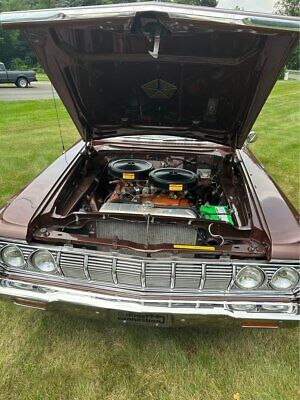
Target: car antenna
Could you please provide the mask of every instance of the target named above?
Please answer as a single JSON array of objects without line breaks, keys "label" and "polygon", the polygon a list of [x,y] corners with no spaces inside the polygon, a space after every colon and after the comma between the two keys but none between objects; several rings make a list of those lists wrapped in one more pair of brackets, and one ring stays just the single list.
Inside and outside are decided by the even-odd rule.
[{"label": "car antenna", "polygon": [[66,163],[68,164],[65,147],[64,143],[63,138],[62,132],[61,125],[59,117],[57,104],[55,96],[54,88],[52,83],[51,82],[51,87],[54,104],[54,106],[56,114],[57,122],[60,135],[61,142],[62,146],[63,152],[65,159]]}]

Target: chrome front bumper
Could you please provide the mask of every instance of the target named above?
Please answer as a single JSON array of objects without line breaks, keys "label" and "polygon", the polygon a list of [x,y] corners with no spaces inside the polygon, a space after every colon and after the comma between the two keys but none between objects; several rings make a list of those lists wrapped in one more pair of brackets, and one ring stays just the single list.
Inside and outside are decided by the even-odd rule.
[{"label": "chrome front bumper", "polygon": [[[209,325],[226,326],[259,327],[273,328],[282,327],[292,327],[298,325],[300,318],[296,299],[278,299],[278,302],[267,298],[260,302],[248,298],[219,296],[212,296],[212,300],[200,298],[172,296],[162,299],[157,299],[157,294],[149,298],[137,297],[128,297],[123,294],[96,293],[89,291],[68,288],[45,284],[35,284],[15,279],[1,278],[0,283],[0,298],[14,303],[20,306],[33,308],[42,310],[70,312],[84,317],[117,321],[126,324],[131,323],[162,327],[176,326],[199,325],[205,326]],[[257,312],[233,311],[230,306],[238,304],[256,304],[259,311],[264,304],[289,306],[291,312],[287,313],[255,311]]]}]

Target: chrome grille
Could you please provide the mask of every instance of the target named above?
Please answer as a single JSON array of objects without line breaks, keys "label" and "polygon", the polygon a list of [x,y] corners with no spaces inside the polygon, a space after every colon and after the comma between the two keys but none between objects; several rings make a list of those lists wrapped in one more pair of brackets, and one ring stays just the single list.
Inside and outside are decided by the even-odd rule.
[{"label": "chrome grille", "polygon": [[[91,282],[102,284],[113,284],[121,287],[126,286],[133,288],[141,288],[158,290],[163,289],[181,290],[193,291],[201,289],[202,279],[204,283],[204,289],[211,290],[226,290],[232,279],[233,270],[232,265],[210,265],[197,260],[179,261],[154,260],[150,258],[144,260],[122,256],[102,256],[87,255],[87,270]],[[69,252],[61,252],[60,265],[62,270],[66,277],[86,279],[83,270],[84,256],[75,254],[74,255],[73,250]],[[78,276],[78,269],[81,261],[82,276]],[[203,270],[205,271],[204,277]]]},{"label": "chrome grille", "polygon": [[[40,248],[45,248],[49,250],[58,262],[63,278],[72,281],[89,282],[94,285],[107,285],[111,287],[127,288],[158,291],[163,289],[169,291],[188,292],[217,290],[224,291],[230,289],[235,274],[246,265],[258,265],[264,270],[269,280],[282,263],[271,263],[254,261],[241,262],[243,261],[211,260],[191,259],[191,258],[171,260],[161,259],[132,257],[118,254],[111,254],[67,247],[63,247],[31,245],[16,243],[23,253],[26,262],[31,254]],[[0,251],[8,243],[0,241]],[[39,273],[28,266],[25,268],[34,273]],[[298,269],[296,264],[283,263]]]},{"label": "chrome grille", "polygon": [[124,285],[141,286],[141,263],[132,261],[128,263],[128,261],[118,259],[116,265],[115,273],[117,279],[116,279],[118,283]]},{"label": "chrome grille", "polygon": [[91,281],[92,280],[99,281],[107,283],[113,283],[112,271],[113,259],[111,258],[101,258],[93,256],[89,256],[88,259],[88,269]]},{"label": "chrome grille", "polygon": [[170,288],[171,280],[171,276],[172,264],[169,262],[165,262],[155,263],[150,261],[146,263],[146,269],[145,267],[146,275],[146,287],[153,288]]},{"label": "chrome grille", "polygon": [[86,276],[84,270],[84,255],[80,254],[69,253],[69,254],[62,252],[60,256],[59,263],[61,269],[64,276],[68,278],[82,279],[86,279]]},{"label": "chrome grille", "polygon": [[181,263],[177,263],[175,273],[176,271],[175,280],[175,288],[178,289],[183,289],[188,288],[198,290],[200,287],[202,275],[202,264],[197,265],[193,265]]},{"label": "chrome grille", "polygon": [[232,279],[233,274],[232,271],[232,266],[230,265],[206,265],[204,289],[213,290],[215,289],[220,290],[224,289],[224,287],[228,287]]}]

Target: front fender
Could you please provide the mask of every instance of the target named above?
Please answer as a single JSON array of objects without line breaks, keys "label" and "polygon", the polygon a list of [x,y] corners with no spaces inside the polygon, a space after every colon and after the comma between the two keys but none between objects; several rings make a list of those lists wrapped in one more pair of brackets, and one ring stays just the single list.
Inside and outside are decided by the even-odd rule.
[{"label": "front fender", "polygon": [[241,162],[244,170],[251,184],[252,194],[256,197],[258,205],[260,209],[263,222],[266,226],[271,240],[271,248],[270,259],[299,259],[299,215],[295,209],[274,181],[255,157],[249,149],[237,151],[237,155]]}]

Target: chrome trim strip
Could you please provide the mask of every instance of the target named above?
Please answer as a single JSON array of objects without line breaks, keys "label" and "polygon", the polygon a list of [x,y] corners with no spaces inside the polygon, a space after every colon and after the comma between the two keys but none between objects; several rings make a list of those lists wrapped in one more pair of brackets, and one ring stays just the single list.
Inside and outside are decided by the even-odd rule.
[{"label": "chrome trim strip", "polygon": [[[243,319],[291,321],[300,321],[300,315],[296,313],[299,306],[293,304],[289,304],[277,302],[272,302],[271,305],[287,305],[292,306],[293,314],[273,312],[248,312],[231,310],[229,306],[232,304],[247,304],[241,302],[213,301],[213,304],[209,301],[172,300],[160,301],[134,299],[118,296],[119,297],[102,294],[97,294],[71,289],[61,288],[57,288],[49,286],[33,286],[22,281],[4,280],[0,280],[0,297],[15,301],[15,298],[40,302],[44,302],[46,307],[52,304],[62,303],[66,303],[91,307],[95,309],[103,309],[123,311],[138,313],[151,313],[179,315],[204,316],[208,315],[217,316],[228,316],[237,319]],[[248,303],[259,306],[265,303]],[[15,285],[19,284],[20,289]]]},{"label": "chrome trim strip", "polygon": [[88,268],[88,255],[85,255],[84,258],[84,267],[83,265],[85,275],[87,280],[89,281],[91,280]]},{"label": "chrome trim strip", "polygon": [[111,271],[114,284],[118,285],[117,269],[117,258],[113,258],[112,265],[112,267]]},{"label": "chrome trim strip", "polygon": [[142,288],[145,288],[146,286],[146,270],[145,272],[146,265],[144,261],[143,261],[141,265],[141,284]]},{"label": "chrome trim strip", "polygon": [[173,262],[171,264],[171,276],[170,285],[170,289],[174,289],[175,288],[176,278],[176,264],[177,263]]},{"label": "chrome trim strip", "polygon": [[237,267],[235,263],[233,264],[232,265],[232,278],[228,286],[227,291],[231,290],[234,285],[236,276],[237,276]]},{"label": "chrome trim strip", "polygon": [[206,264],[204,263],[202,263],[201,272],[201,278],[200,283],[199,290],[203,290],[204,288],[205,283],[206,271]]},{"label": "chrome trim strip", "polygon": [[0,13],[0,22],[3,26],[16,25],[22,26],[22,25],[38,23],[45,23],[77,21],[85,21],[98,20],[102,18],[133,18],[137,13],[146,12],[158,12],[168,14],[169,18],[179,18],[188,20],[203,21],[209,21],[224,24],[228,24],[242,26],[258,27],[268,29],[298,31],[299,27],[299,19],[292,17],[236,11],[186,5],[178,4],[154,2],[139,2],[141,3],[116,4],[97,6],[36,10]]},{"label": "chrome trim strip", "polygon": [[64,277],[64,275],[60,265],[60,261],[61,253],[62,252],[58,251],[56,257],[56,261],[58,270],[61,277]]}]

